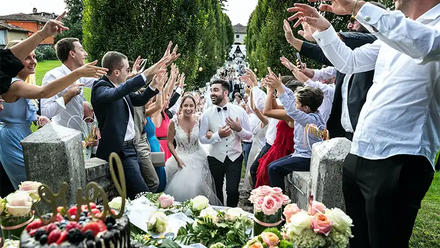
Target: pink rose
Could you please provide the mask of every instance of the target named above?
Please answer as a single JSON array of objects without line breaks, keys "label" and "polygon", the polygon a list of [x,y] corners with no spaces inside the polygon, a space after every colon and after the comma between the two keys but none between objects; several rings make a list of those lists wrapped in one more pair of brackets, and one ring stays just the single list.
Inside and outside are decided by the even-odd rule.
[{"label": "pink rose", "polygon": [[254,204],[256,203],[259,197],[257,193],[254,193],[254,190],[249,198],[249,201]]},{"label": "pink rose", "polygon": [[158,199],[160,203],[160,207],[163,208],[167,208],[173,205],[174,201],[174,197],[171,196],[166,194],[162,194]]},{"label": "pink rose", "polygon": [[290,198],[286,195],[282,195],[283,205],[286,205],[290,203],[291,202]]},{"label": "pink rose", "polygon": [[280,241],[278,236],[271,232],[263,232],[261,235],[261,237],[263,241],[267,246],[269,248],[270,248],[279,247],[277,246]]},{"label": "pink rose", "polygon": [[316,233],[320,233],[325,235],[328,236],[329,232],[330,234],[331,226],[331,221],[323,214],[321,214],[319,213],[312,217],[312,228]]},{"label": "pink rose", "polygon": [[275,195],[282,196],[282,192],[283,193],[281,188],[277,187],[273,187],[272,189],[272,193]]},{"label": "pink rose", "polygon": [[281,207],[277,201],[271,196],[266,196],[265,195],[264,200],[262,207],[262,210],[265,215],[271,215],[275,214],[280,207]]},{"label": "pink rose", "polygon": [[255,205],[255,207],[257,211],[261,211],[262,209],[262,208],[264,201],[264,197],[259,197],[256,202]]},{"label": "pink rose", "polygon": [[281,197],[277,195],[272,195],[272,198],[274,198],[276,202],[277,205],[281,207],[283,205],[283,201]]},{"label": "pink rose", "polygon": [[32,193],[37,194],[39,186],[41,185],[41,183],[33,181],[23,181],[19,187],[19,190],[22,191],[27,191],[28,193]]},{"label": "pink rose", "polygon": [[297,205],[298,204],[290,204],[285,207],[283,214],[285,217],[287,223],[290,223],[290,218],[295,214],[301,211]]},{"label": "pink rose", "polygon": [[271,193],[272,191],[271,187],[265,185],[263,186],[259,186],[261,187],[257,188],[258,195],[261,196],[265,196]]},{"label": "pink rose", "polygon": [[323,214],[325,213],[325,209],[326,209],[325,205],[319,202],[315,201],[313,201],[312,204],[311,209],[309,209],[309,214],[312,215],[316,215],[314,214],[319,213]]}]

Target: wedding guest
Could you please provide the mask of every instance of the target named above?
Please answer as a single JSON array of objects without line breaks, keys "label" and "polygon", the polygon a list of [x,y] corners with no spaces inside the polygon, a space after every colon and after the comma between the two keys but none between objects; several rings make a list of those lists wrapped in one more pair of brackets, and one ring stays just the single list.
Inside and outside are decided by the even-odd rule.
[{"label": "wedding guest", "polygon": [[[59,125],[77,130],[85,134],[82,118],[84,114],[83,102],[85,101],[83,87],[91,88],[97,79],[93,78],[82,77],[77,80],[71,85],[67,87],[57,94],[49,98],[41,98],[41,110],[42,114],[52,119],[52,122]],[[83,66],[88,55],[87,53],[78,39],[69,37],[59,40],[55,45],[56,54],[62,65],[51,70],[46,73],[42,81],[42,85],[44,86],[60,78],[70,74],[75,70]]]},{"label": "wedding guest", "polygon": [[[325,123],[317,108],[322,104],[324,95],[321,89],[312,87],[305,86],[296,90],[294,93],[283,84],[280,77],[275,76],[275,74],[269,70],[269,74],[267,78],[267,85],[277,90],[277,94],[281,101],[287,113],[294,121],[294,152],[292,155],[288,155],[269,164],[269,169],[270,185],[273,187],[279,187],[284,190],[284,177],[293,171],[310,171],[311,146],[317,140],[305,136],[305,130],[306,126],[312,124],[318,127],[325,127]],[[311,139],[311,145],[308,141],[304,143],[304,140],[308,140]]]},{"label": "wedding guest", "polygon": [[157,88],[161,82],[157,80],[153,80],[150,85],[142,94],[136,94],[132,92],[137,88],[141,88],[152,79],[154,75],[159,74],[166,73],[165,67],[167,63],[171,63],[178,57],[175,50],[171,53],[171,49],[172,43],[170,42],[166,52],[160,61],[133,78],[126,81],[128,75],[130,71],[127,57],[121,53],[112,51],[105,54],[102,60],[102,64],[109,72],[93,85],[91,99],[98,121],[102,137],[97,150],[97,157],[108,161],[110,155],[113,151],[118,154],[123,162],[124,175],[131,180],[127,184],[127,196],[132,199],[140,192],[149,192],[148,187],[142,177],[134,141],[135,135],[135,130],[133,116],[133,106],[144,106],[152,97],[158,93]]},{"label": "wedding guest", "polygon": [[[396,11],[385,10],[364,1],[336,0],[330,5],[322,5],[320,9],[340,15],[352,14],[359,22],[380,40],[353,50],[341,42],[331,24],[312,6],[297,4],[290,11],[298,11],[297,17],[306,16],[300,19],[317,29],[313,36],[327,57],[339,71],[346,74],[362,72],[374,69],[374,83],[369,90],[354,135],[350,153],[345,160],[343,172],[343,187],[347,213],[353,220],[353,233],[355,237],[349,241],[352,247],[408,247],[414,223],[422,200],[433,180],[435,157],[440,148],[440,137],[439,133],[440,119],[440,96],[438,92],[440,81],[438,74],[440,66],[439,57],[440,4],[438,0],[422,0],[418,1],[404,0],[395,2]],[[390,225],[396,228],[389,229]]]},{"label": "wedding guest", "polygon": [[[0,49],[0,95],[4,94],[4,98],[8,102],[14,102],[15,94],[6,94],[11,84],[11,79],[16,76],[24,67],[21,61],[25,59],[42,41],[49,37],[58,33],[61,33],[69,28],[64,27],[61,20],[67,12],[64,12],[54,20],[49,20],[42,29],[36,32],[31,36],[15,46],[5,49]],[[51,88],[56,85],[52,85],[49,87],[51,94],[55,94],[59,91],[57,87],[53,92]],[[34,96],[39,92],[30,92],[34,95],[28,97],[34,99],[38,99]],[[13,100],[8,100],[10,96]],[[22,97],[21,92],[18,96]]]}]

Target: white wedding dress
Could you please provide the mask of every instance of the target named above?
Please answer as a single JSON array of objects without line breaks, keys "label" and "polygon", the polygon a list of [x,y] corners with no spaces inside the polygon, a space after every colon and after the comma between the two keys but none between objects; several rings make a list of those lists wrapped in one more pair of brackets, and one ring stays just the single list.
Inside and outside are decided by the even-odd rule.
[{"label": "white wedding dress", "polygon": [[200,195],[206,196],[209,199],[210,205],[221,205],[220,201],[217,197],[215,193],[214,183],[208,165],[207,155],[205,151],[202,147],[199,141],[199,123],[197,120],[190,134],[186,133],[179,125],[177,115],[172,120],[175,125],[175,140],[177,144],[176,153],[186,166],[183,168],[179,168],[176,160],[173,156],[168,159],[165,166],[168,184],[165,190],[165,193],[173,196],[176,201],[182,202]]}]

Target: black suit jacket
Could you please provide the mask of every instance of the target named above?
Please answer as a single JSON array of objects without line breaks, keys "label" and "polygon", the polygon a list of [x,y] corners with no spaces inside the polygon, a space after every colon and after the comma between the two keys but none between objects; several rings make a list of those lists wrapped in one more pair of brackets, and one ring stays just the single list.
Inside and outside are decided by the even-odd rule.
[{"label": "black suit jacket", "polygon": [[[145,83],[141,75],[139,75],[123,83],[117,87],[114,86],[106,76],[104,76],[94,83],[93,86],[91,96],[91,102],[96,116],[98,120],[98,124],[101,134],[101,139],[97,151],[97,157],[108,161],[111,152],[121,153],[120,152],[122,148],[127,128],[129,117],[129,112],[127,107],[127,103],[133,116],[134,111],[133,106],[141,106],[146,104],[158,91],[154,91],[149,87],[141,94],[132,93],[134,90],[142,87]],[[127,99],[125,102],[123,98]]]},{"label": "black suit jacket", "polygon": [[[348,97],[347,102],[350,119],[353,129],[355,131],[361,109],[365,102],[367,93],[373,82],[374,70],[366,72],[353,74],[349,82],[348,91]],[[327,127],[331,138],[338,137],[346,137],[346,133],[341,124],[342,104],[342,97],[341,90],[345,74],[341,73],[338,71],[336,75],[335,84],[335,93],[331,113],[327,123]],[[376,37],[369,33],[347,32],[341,32],[340,34],[346,45],[352,49],[359,47],[365,44],[372,43],[376,40]],[[301,49],[300,54],[325,65],[334,66],[325,56],[319,45],[306,42],[304,42]]]}]

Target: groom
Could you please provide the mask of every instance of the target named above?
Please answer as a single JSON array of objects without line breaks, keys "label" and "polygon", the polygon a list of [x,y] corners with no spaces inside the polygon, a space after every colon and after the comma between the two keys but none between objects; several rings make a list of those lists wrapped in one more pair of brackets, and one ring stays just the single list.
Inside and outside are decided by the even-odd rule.
[{"label": "groom", "polygon": [[[210,144],[208,159],[210,170],[215,182],[217,197],[224,203],[222,189],[225,173],[226,175],[227,206],[234,207],[238,206],[239,194],[238,188],[241,176],[241,171],[243,158],[241,140],[247,140],[252,138],[249,121],[246,113],[244,109],[238,106],[231,104],[228,99],[229,89],[229,83],[219,79],[211,83],[211,98],[213,105],[204,112],[201,118],[200,135],[200,140],[202,144]],[[208,130],[213,133],[211,137],[207,139]]]}]

